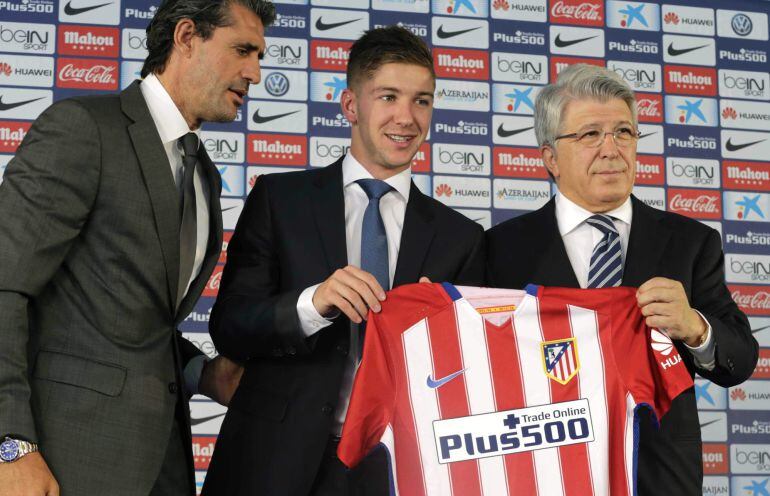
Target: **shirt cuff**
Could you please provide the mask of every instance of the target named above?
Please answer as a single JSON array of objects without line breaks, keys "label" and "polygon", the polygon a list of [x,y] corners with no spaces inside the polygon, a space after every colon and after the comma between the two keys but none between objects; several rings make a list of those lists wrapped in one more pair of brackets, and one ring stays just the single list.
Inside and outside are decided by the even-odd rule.
[{"label": "shirt cuff", "polygon": [[301,328],[306,337],[310,337],[322,329],[330,325],[332,321],[320,315],[313,304],[312,300],[315,292],[320,285],[319,284],[306,288],[300,295],[297,302],[297,312]]},{"label": "shirt cuff", "polygon": [[198,394],[198,388],[204,366],[210,359],[204,355],[197,355],[190,360],[185,367],[183,373],[186,388],[189,394],[192,395]]},{"label": "shirt cuff", "polygon": [[713,338],[712,327],[708,321],[701,312],[695,310],[707,325],[706,333],[706,337],[702,344],[696,347],[691,347],[684,343],[685,346],[692,355],[695,361],[695,365],[699,368],[710,371],[714,369],[715,365],[715,341]]}]

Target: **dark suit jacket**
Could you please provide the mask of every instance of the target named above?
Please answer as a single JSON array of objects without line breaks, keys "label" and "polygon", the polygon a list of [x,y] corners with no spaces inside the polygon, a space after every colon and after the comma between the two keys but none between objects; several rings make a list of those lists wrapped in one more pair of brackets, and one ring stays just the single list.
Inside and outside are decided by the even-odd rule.
[{"label": "dark suit jacket", "polygon": [[[246,361],[246,369],[222,426],[204,488],[205,495],[248,495],[303,496],[308,495],[330,433],[347,354],[349,350],[350,322],[343,316],[310,338],[303,335],[295,308],[299,295],[306,288],[323,281],[347,263],[341,159],[325,169],[261,176],[247,201],[228,249],[228,260],[211,318],[211,335],[220,354]],[[452,281],[468,284],[480,284],[484,272],[483,231],[479,225],[424,195],[412,184],[405,215],[393,287],[415,282],[423,275],[434,281]]]},{"label": "dark suit jacket", "polygon": [[[725,387],[741,383],[751,375],[756,364],[758,349],[745,316],[734,303],[724,282],[724,259],[719,235],[716,231],[698,222],[680,215],[653,209],[632,196],[633,217],[623,275],[622,285],[637,287],[653,277],[660,276],[680,281],[684,287],[692,307],[700,311],[710,323],[716,343],[716,367],[711,371],[697,368],[689,351],[677,340],[676,345],[691,374],[695,373]],[[522,288],[528,283],[550,286],[579,287],[559,232],[555,214],[555,202],[552,198],[545,206],[538,210],[500,224],[487,232],[488,255],[487,272],[488,283],[495,287]],[[676,398],[658,431],[647,418],[642,418],[641,424],[637,482],[640,495],[659,494],[662,487],[672,495],[700,495],[702,480],[701,440],[694,391],[690,389]]]},{"label": "dark suit jacket", "polygon": [[[74,98],[55,103],[36,120],[8,166],[0,191],[0,332],[0,434],[11,433],[40,443],[41,451],[65,495],[125,495],[148,494],[160,471],[182,387],[179,380],[182,367],[199,351],[176,331],[176,326],[191,310],[218,259],[221,245],[220,176],[208,159],[203,160],[210,184],[210,236],[205,261],[180,308],[175,311],[179,258],[179,198],[164,150],[137,81],[119,95]],[[191,451],[186,461],[193,481]],[[189,414],[180,421],[189,424]],[[181,430],[189,437],[189,427]]]}]

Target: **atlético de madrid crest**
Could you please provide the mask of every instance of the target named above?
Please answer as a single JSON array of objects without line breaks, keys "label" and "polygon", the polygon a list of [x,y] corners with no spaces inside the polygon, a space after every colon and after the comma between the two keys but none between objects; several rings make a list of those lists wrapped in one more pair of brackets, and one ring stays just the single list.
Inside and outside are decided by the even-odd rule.
[{"label": "atl\u00e9tico de madrid crest", "polygon": [[579,371],[580,365],[578,354],[576,338],[572,338],[543,342],[541,343],[543,363],[545,374],[550,378],[565,386]]}]

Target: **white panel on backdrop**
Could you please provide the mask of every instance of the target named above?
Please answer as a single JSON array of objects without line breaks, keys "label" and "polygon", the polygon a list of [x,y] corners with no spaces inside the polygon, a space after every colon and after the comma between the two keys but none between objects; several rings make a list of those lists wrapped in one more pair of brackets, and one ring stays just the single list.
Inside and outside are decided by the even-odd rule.
[{"label": "white panel on backdrop", "polygon": [[526,210],[531,211],[536,210],[546,204],[551,197],[550,184],[548,181],[538,181],[497,178],[493,180],[493,187],[494,207],[498,209]]},{"label": "white panel on backdrop", "polygon": [[613,71],[623,78],[634,91],[649,92],[662,92],[662,73],[660,64],[652,64],[636,62],[630,62],[615,60],[607,60],[607,68]]},{"label": "white panel on backdrop", "polygon": [[547,0],[508,0],[504,1],[492,1],[491,18],[504,19],[514,21],[539,22],[547,22],[548,12]]},{"label": "white panel on backdrop", "polygon": [[0,85],[21,86],[48,87],[53,86],[54,78],[54,57],[35,56],[0,54]]},{"label": "white panel on backdrop", "polygon": [[663,58],[665,62],[679,64],[712,66],[716,65],[716,47],[715,40],[711,38],[671,35],[664,34],[662,38],[663,40]]},{"label": "white panel on backdrop", "polygon": [[434,107],[437,109],[446,109],[466,111],[489,112],[491,105],[491,99],[489,83],[483,82],[472,82],[461,80],[438,79],[436,82],[436,88],[434,94]]},{"label": "white panel on backdrop", "polygon": [[722,127],[770,131],[770,103],[751,101],[720,99],[720,122]]},{"label": "white panel on backdrop", "polygon": [[372,0],[372,8],[378,10],[396,11],[418,13],[428,13],[430,9],[430,4],[429,0]]},{"label": "white panel on backdrop", "polygon": [[303,101],[308,100],[308,75],[306,71],[300,71],[264,68],[261,72],[262,79],[260,84],[253,84],[249,86],[249,98],[262,99],[273,99]]},{"label": "white panel on backdrop", "polygon": [[495,114],[492,121],[493,142],[499,144],[520,145],[533,147],[537,146],[537,143],[534,130],[534,120],[532,117],[499,115]]},{"label": "white panel on backdrop", "polygon": [[768,41],[768,13],[760,12],[725,10],[720,10],[717,10],[717,35],[721,37],[725,37],[754,40]]},{"label": "white panel on backdrop", "polygon": [[715,21],[714,10],[710,8],[663,4],[661,8],[661,15],[663,22],[662,28],[664,32],[669,32],[683,34],[692,34],[706,36],[713,36],[715,33]]},{"label": "white panel on backdrop", "polygon": [[766,133],[749,131],[721,130],[722,157],[727,158],[734,158],[754,160],[761,157],[770,157],[770,133]]},{"label": "white panel on backdrop", "polygon": [[475,222],[479,223],[484,230],[490,229],[492,226],[492,221],[491,212],[488,210],[480,210],[468,209],[456,208],[455,210],[464,215]]},{"label": "white panel on backdrop", "polygon": [[721,97],[734,98],[744,98],[758,100],[770,100],[770,74],[767,72],[743,71],[724,69],[719,69],[719,94]]},{"label": "white panel on backdrop", "polygon": [[72,23],[114,25],[119,25],[121,9],[120,0],[105,1],[103,0],[59,0],[59,19],[61,22]]},{"label": "white panel on backdrop", "polygon": [[275,67],[301,69],[307,68],[308,64],[308,41],[303,39],[272,37],[266,37],[266,47],[264,59],[260,62],[263,67]]},{"label": "white panel on backdrop", "polygon": [[248,102],[248,129],[256,131],[281,132],[296,133],[303,134],[307,133],[307,104],[290,102],[253,100]]},{"label": "white panel on backdrop", "polygon": [[56,26],[52,24],[18,23],[5,21],[0,20],[0,43],[4,52],[13,52],[27,54],[51,54],[55,53],[56,38]]},{"label": "white panel on backdrop", "polygon": [[543,85],[548,83],[549,71],[548,59],[546,56],[500,52],[493,52],[491,65],[492,67],[492,80],[529,84],[538,84]]},{"label": "white panel on backdrop", "polygon": [[203,131],[201,133],[202,143],[206,150],[211,160],[216,163],[224,162],[229,163],[242,163],[245,159],[245,141],[243,133]]},{"label": "white panel on backdrop", "polygon": [[549,30],[550,32],[550,52],[556,54],[582,56],[589,55],[592,57],[604,57],[605,53],[604,30],[600,29],[573,27],[575,26],[567,26],[551,25]]},{"label": "white panel on backdrop", "polygon": [[370,27],[369,22],[369,13],[366,11],[350,11],[330,9],[321,9],[313,8],[311,11],[311,36],[315,37],[352,40],[356,40]]},{"label": "white panel on backdrop", "polygon": [[607,21],[607,27],[649,31],[660,31],[660,12],[658,4],[645,2],[634,2],[610,0],[606,1]]},{"label": "white panel on backdrop", "polygon": [[0,119],[25,119],[32,120],[37,118],[41,112],[53,103],[53,93],[51,90],[16,88],[6,88],[0,87]]},{"label": "white panel on backdrop", "polygon": [[433,45],[444,46],[450,46],[483,49],[489,48],[489,28],[488,21],[466,18],[434,17],[432,20],[432,41]]},{"label": "white panel on backdrop", "polygon": [[490,179],[486,178],[446,176],[435,175],[433,179],[433,197],[445,204],[450,206],[459,207],[489,208],[491,205],[490,196]]},{"label": "white panel on backdrop", "polygon": [[348,153],[350,146],[350,138],[317,137],[313,135],[310,139],[310,154],[309,165],[313,167],[323,167],[331,164],[344,155]]},{"label": "white panel on backdrop", "polygon": [[641,201],[651,207],[661,210],[666,210],[665,190],[661,187],[639,186],[634,186],[632,193]]},{"label": "white panel on backdrop", "polygon": [[138,29],[124,28],[122,30],[121,43],[121,56],[124,58],[144,60],[148,54],[147,48],[146,31],[143,29]]},{"label": "white panel on backdrop", "polygon": [[490,147],[486,146],[466,145],[443,143],[433,143],[432,152],[433,171],[438,173],[447,174],[474,175],[489,175],[491,171],[491,158]]}]

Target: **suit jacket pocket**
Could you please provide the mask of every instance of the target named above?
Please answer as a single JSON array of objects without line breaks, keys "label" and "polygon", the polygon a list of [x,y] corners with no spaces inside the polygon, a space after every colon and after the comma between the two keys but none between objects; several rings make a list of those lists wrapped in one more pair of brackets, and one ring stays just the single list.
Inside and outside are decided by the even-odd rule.
[{"label": "suit jacket pocket", "polygon": [[48,380],[54,382],[66,384],[91,390],[113,397],[120,395],[124,387],[127,373],[127,369],[119,365],[106,362],[101,362],[60,351],[41,350],[38,354],[34,369],[33,376],[37,379]]},{"label": "suit jacket pocket", "polygon": [[245,413],[277,422],[282,421],[285,415],[288,404],[288,397],[274,392],[258,388],[250,387],[241,383],[230,402],[230,407]]}]

